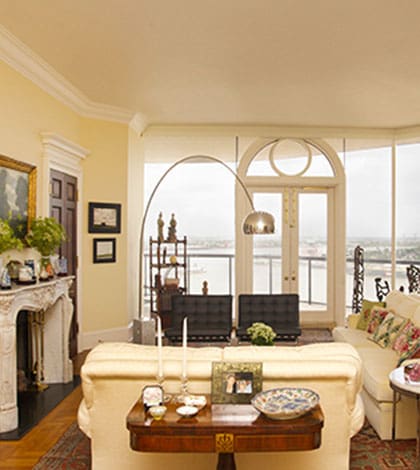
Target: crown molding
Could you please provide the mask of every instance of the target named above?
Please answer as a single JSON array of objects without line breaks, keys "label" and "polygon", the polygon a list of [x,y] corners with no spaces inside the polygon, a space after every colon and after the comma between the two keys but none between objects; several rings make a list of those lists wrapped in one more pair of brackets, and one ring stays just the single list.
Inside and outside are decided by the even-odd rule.
[{"label": "crown molding", "polygon": [[145,115],[139,112],[134,115],[129,124],[129,127],[135,131],[138,135],[142,135],[148,127],[149,123],[149,121]]},{"label": "crown molding", "polygon": [[129,124],[135,113],[126,109],[94,102],[73,85],[60,74],[38,55],[27,46],[10,33],[7,29],[0,25],[0,59],[38,86],[53,97],[69,107],[78,114],[85,117]]},{"label": "crown molding", "polygon": [[73,158],[78,161],[82,161],[90,154],[90,150],[87,149],[69,140],[58,134],[51,132],[40,132],[42,143],[46,149],[52,150],[66,156]]},{"label": "crown molding", "polygon": [[221,137],[226,136],[255,137],[269,137],[282,135],[291,138],[307,137],[318,138],[370,138],[374,139],[379,138],[394,138],[396,130],[392,128],[374,128],[340,127],[294,126],[270,125],[229,125],[218,124],[210,125],[189,124],[184,125],[156,124],[151,123],[145,130],[146,137],[157,136],[210,136],[217,136]]}]

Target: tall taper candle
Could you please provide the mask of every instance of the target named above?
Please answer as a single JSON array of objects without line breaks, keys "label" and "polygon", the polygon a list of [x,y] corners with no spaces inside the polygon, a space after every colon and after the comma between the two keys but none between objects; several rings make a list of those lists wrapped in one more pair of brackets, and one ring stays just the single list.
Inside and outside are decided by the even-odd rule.
[{"label": "tall taper candle", "polygon": [[157,333],[158,337],[157,341],[158,347],[158,375],[161,379],[163,376],[163,369],[162,348],[162,330],[161,319],[159,315],[157,315]]},{"label": "tall taper candle", "polygon": [[183,378],[187,378],[187,317],[185,317],[183,321],[182,343],[183,347],[183,357],[182,370],[182,374]]}]

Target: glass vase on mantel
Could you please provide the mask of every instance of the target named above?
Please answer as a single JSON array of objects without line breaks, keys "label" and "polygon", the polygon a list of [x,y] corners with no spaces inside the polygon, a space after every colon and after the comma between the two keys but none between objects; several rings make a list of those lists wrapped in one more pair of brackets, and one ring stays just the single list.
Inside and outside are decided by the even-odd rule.
[{"label": "glass vase on mantel", "polygon": [[54,274],[51,261],[50,256],[48,256],[42,255],[40,261],[40,270],[39,279],[42,281],[46,281],[53,277]]}]

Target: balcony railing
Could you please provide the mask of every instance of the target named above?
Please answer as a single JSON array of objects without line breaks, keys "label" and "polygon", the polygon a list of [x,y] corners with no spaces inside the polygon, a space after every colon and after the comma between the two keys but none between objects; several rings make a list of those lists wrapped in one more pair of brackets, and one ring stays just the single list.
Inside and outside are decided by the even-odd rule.
[{"label": "balcony railing", "polygon": [[[201,294],[202,280],[207,280],[209,284],[209,292],[215,294],[229,294],[234,295],[234,254],[204,253],[187,254],[187,282],[188,292],[194,294]],[[326,305],[326,297],[327,293],[326,258],[322,256],[300,256],[299,261],[299,270],[300,302],[310,305]],[[264,285],[262,293],[272,294],[281,292],[281,257],[277,255],[257,254],[254,258],[254,268],[259,270],[258,277],[259,283]],[[374,278],[379,277],[387,280],[391,285],[391,260],[371,259],[365,260],[365,274],[364,289],[365,297],[372,299],[376,298]],[[397,260],[396,289],[403,285],[407,292],[406,267],[411,264],[420,265],[420,260]],[[353,287],[353,258],[346,258],[346,290],[347,306],[351,308],[351,302]],[[318,287],[314,288],[314,280],[318,280]],[[148,296],[148,286],[145,286],[146,299]],[[148,256],[145,256],[147,270]],[[323,285],[321,290],[319,284]]]}]

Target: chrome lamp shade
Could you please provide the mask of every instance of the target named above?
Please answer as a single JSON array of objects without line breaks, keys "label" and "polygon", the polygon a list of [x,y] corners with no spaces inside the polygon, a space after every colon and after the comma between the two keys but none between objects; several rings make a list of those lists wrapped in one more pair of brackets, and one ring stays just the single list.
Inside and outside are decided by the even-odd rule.
[{"label": "chrome lamp shade", "polygon": [[270,213],[262,211],[257,211],[253,210],[244,220],[243,225],[243,230],[244,234],[248,235],[261,234],[274,234],[275,228],[274,217]]}]

